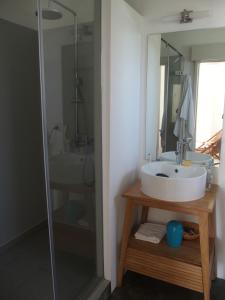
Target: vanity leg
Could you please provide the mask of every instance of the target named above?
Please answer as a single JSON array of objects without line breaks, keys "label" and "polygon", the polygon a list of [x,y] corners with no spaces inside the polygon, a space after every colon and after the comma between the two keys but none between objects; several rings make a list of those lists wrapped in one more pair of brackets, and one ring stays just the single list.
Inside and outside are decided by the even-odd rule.
[{"label": "vanity leg", "polygon": [[214,254],[212,266],[211,277],[211,281],[215,281],[217,277],[216,272],[215,260],[215,256]]},{"label": "vanity leg", "polygon": [[129,239],[131,231],[132,224],[133,218],[133,213],[134,203],[132,199],[127,199],[126,209],[125,213],[125,217],[124,221],[122,237],[121,252],[118,271],[117,285],[120,287],[122,284],[123,277],[125,269],[124,266],[125,265],[126,253]]},{"label": "vanity leg", "polygon": [[141,224],[143,224],[147,222],[148,221],[148,217],[149,207],[143,206],[142,207],[142,211],[141,220]]},{"label": "vanity leg", "polygon": [[209,214],[209,234],[210,238],[215,239],[216,235],[215,222],[215,208],[213,212]]},{"label": "vanity leg", "polygon": [[214,207],[214,211],[209,215],[209,235],[212,240],[213,238],[214,248],[214,254],[213,261],[210,263],[212,264],[211,268],[211,280],[215,280],[216,278],[216,272],[215,255],[215,246],[216,230],[216,226],[215,222],[216,214],[216,210]]},{"label": "vanity leg", "polygon": [[210,300],[210,285],[211,287],[210,280],[210,276],[209,247],[209,218],[208,213],[203,212],[199,216],[199,222],[200,238],[201,258],[202,267],[203,281],[204,296],[204,300]]}]

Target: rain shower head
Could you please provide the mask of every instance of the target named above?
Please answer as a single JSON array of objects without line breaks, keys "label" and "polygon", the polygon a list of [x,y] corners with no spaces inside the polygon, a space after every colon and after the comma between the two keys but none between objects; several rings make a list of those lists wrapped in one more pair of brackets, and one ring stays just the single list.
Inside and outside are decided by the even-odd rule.
[{"label": "rain shower head", "polygon": [[49,8],[51,7],[44,9],[42,11],[42,15],[43,19],[48,20],[56,20],[61,19],[63,15],[62,14],[61,12],[54,8]]},{"label": "rain shower head", "polygon": [[43,9],[42,10],[42,15],[43,19],[48,20],[58,20],[62,18],[63,17],[63,13],[54,7],[53,6],[53,5],[57,5],[69,12],[73,14],[74,18],[77,18],[77,15],[75,11],[61,3],[60,1],[56,0],[49,0],[48,3],[48,7]]}]

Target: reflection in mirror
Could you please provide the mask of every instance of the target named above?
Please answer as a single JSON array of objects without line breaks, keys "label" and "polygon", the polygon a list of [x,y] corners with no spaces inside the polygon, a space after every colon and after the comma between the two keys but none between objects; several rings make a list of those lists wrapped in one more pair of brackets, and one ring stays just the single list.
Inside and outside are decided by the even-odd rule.
[{"label": "reflection in mirror", "polygon": [[[182,32],[166,33],[158,36],[158,42],[160,45],[159,74],[158,80],[155,81],[159,89],[158,100],[149,93],[148,100],[158,117],[156,121],[158,125],[157,148],[154,155],[154,149],[146,147],[146,154],[151,154],[153,158],[157,157],[161,159],[177,160],[181,159],[177,155],[181,147],[186,156],[181,158],[199,162],[206,161],[212,163],[211,157],[217,162],[220,158],[220,150],[222,134],[225,88],[224,84],[225,72],[225,28],[220,29],[196,30]],[[150,128],[147,124],[147,140],[149,135],[153,136]],[[148,55],[152,55],[151,35],[149,41],[150,50]],[[158,72],[155,67],[154,71],[157,77]]]},{"label": "reflection in mirror", "polygon": [[161,38],[161,47],[160,70],[161,70],[160,75],[161,80],[160,81],[161,90],[160,91],[160,122],[161,126],[160,131],[160,139],[161,152],[165,152],[173,150],[176,148],[177,137],[174,133],[174,126],[176,121],[177,111],[179,105],[181,94],[181,84],[183,72],[183,55],[179,53],[176,49],[165,40]]}]

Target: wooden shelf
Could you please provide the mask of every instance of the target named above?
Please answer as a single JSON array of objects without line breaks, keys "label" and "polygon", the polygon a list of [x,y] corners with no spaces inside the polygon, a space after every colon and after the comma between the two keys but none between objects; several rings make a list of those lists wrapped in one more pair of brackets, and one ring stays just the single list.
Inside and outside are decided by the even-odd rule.
[{"label": "wooden shelf", "polygon": [[[165,241],[164,241],[158,245],[154,245],[150,243],[137,240],[130,238],[127,250],[127,254],[125,264],[126,268],[132,271],[146,275],[151,277],[178,285],[197,291],[202,292],[203,290],[202,277],[202,273],[199,258],[199,253],[197,244],[192,243],[192,247],[187,247],[183,245],[182,249],[169,249]],[[188,254],[188,248],[191,250],[192,255]]]},{"label": "wooden shelf", "polygon": [[[129,240],[128,247],[129,248],[146,253],[152,254],[153,255],[167,258],[198,266],[201,266],[201,260],[200,243],[199,239],[192,241],[183,241],[182,246],[179,248],[172,248],[167,245],[165,237],[159,244],[154,244],[149,242],[143,241],[137,239],[136,240],[134,236],[131,236]],[[210,253],[212,253],[213,249],[214,242],[213,239],[210,239]]]},{"label": "wooden shelf", "polygon": [[[202,270],[200,244],[199,240],[191,241],[184,241],[180,248],[175,249],[168,246],[165,239],[159,244],[155,244],[135,239],[134,236],[131,236],[128,243],[125,265],[127,269],[147,276],[191,289],[199,292],[203,292]],[[212,238],[210,241],[210,256],[213,260],[214,250],[214,243]]]}]

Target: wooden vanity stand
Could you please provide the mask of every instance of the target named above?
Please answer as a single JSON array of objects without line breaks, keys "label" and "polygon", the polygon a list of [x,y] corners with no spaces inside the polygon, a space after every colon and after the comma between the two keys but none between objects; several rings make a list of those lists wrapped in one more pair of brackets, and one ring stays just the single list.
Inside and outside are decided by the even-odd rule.
[{"label": "wooden vanity stand", "polygon": [[[215,204],[217,187],[213,186],[211,190],[201,199],[195,201],[183,203],[163,201],[151,198],[145,195],[141,191],[141,185],[138,181],[123,195],[127,200],[124,224],[119,267],[118,272],[118,286],[122,285],[123,276],[126,270],[132,271],[160,280],[196,291],[204,293],[204,300],[210,300],[211,281],[215,278],[214,264],[215,248]],[[149,208],[154,208],[197,216],[199,225],[200,238],[193,241],[184,241],[180,248],[174,249],[167,246],[165,238],[161,243],[157,245],[147,242],[135,239],[132,230],[133,216],[133,212],[136,206],[142,206],[142,212],[141,223],[147,222]]]}]

